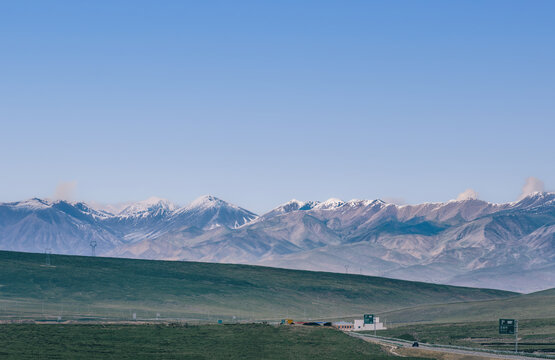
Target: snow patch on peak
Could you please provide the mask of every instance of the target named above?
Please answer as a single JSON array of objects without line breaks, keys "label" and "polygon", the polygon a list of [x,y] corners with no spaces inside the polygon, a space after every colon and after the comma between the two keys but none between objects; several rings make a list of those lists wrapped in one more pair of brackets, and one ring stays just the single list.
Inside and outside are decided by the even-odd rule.
[{"label": "snow patch on peak", "polygon": [[319,202],[313,201],[301,201],[294,199],[293,199],[288,202],[279,206],[272,211],[275,212],[283,212],[283,213],[292,211],[301,210],[309,210],[313,208],[319,204]]},{"label": "snow patch on peak", "polygon": [[5,205],[10,205],[15,207],[16,208],[32,210],[46,209],[52,206],[52,202],[51,202],[47,200],[37,198],[34,198],[30,199],[18,202],[9,203],[5,203]]},{"label": "snow patch on peak", "polygon": [[67,206],[71,207],[79,211],[84,214],[89,215],[96,219],[107,219],[115,216],[110,212],[104,210],[100,210],[93,207],[86,203],[81,201],[77,202],[72,202],[65,200],[56,200],[53,205],[61,208],[62,209],[67,208]]},{"label": "snow patch on peak", "polygon": [[547,205],[555,202],[555,192],[544,192],[536,191],[526,195],[526,196],[517,201],[509,204],[513,207],[519,208],[523,208],[527,207],[529,208],[538,206],[543,205]]},{"label": "snow patch on peak", "polygon": [[267,218],[287,213],[301,210],[302,211],[306,210],[310,210],[316,207],[320,203],[317,201],[300,201],[296,199],[292,199],[292,200],[280,205],[268,212],[264,214],[261,218]]},{"label": "snow patch on peak", "polygon": [[345,203],[352,207],[356,207],[365,206],[363,207],[370,206],[381,206],[386,204],[385,202],[379,199],[373,200],[367,200],[353,199]]},{"label": "snow patch on peak", "polygon": [[195,209],[206,209],[215,207],[219,207],[226,206],[239,209],[238,207],[216,197],[211,195],[203,195],[193,201],[184,208],[188,210]]},{"label": "snow patch on peak", "polygon": [[337,198],[331,198],[327,200],[314,206],[314,209],[327,210],[335,209],[345,204],[345,201],[342,200]]},{"label": "snow patch on peak", "polygon": [[527,195],[526,197],[531,198],[545,199],[546,198],[553,198],[555,195],[555,193],[554,192],[536,191]]},{"label": "snow patch on peak", "polygon": [[256,219],[257,215],[249,211],[211,195],[205,195],[196,199],[188,205],[176,211],[172,214],[173,219],[179,222],[184,221],[197,228],[208,231],[223,227],[224,228],[238,228]]},{"label": "snow patch on peak", "polygon": [[161,198],[157,197],[149,197],[148,199],[136,202],[131,204],[123,209],[118,215],[125,217],[145,217],[150,215],[155,216],[161,214],[161,213],[172,212],[176,210],[177,206],[173,203],[166,199]]}]

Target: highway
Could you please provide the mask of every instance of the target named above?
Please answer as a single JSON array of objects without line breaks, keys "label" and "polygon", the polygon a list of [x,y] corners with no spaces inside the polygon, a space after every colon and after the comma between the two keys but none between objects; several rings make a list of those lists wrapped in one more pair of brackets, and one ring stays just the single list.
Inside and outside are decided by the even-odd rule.
[{"label": "highway", "polygon": [[520,353],[514,354],[484,350],[477,350],[470,348],[456,347],[419,343],[419,348],[412,348],[412,342],[407,341],[364,334],[353,332],[348,332],[348,335],[382,345],[388,348],[390,352],[396,355],[404,356],[394,351],[399,348],[407,348],[439,352],[444,353],[457,354],[465,356],[475,356],[483,358],[498,359],[527,360],[544,358],[551,359],[555,359],[555,357],[549,356],[530,356]]}]

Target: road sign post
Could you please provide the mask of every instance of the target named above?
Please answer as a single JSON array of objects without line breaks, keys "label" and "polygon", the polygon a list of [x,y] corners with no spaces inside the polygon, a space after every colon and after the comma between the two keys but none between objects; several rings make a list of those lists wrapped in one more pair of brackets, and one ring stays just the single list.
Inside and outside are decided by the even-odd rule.
[{"label": "road sign post", "polygon": [[515,352],[518,352],[518,320],[515,320]]},{"label": "road sign post", "polygon": [[514,319],[499,319],[499,334],[515,334],[515,352],[518,352],[518,320]]},{"label": "road sign post", "polygon": [[373,324],[374,328],[374,334],[376,337],[376,325],[374,322],[374,314],[364,314],[363,320],[364,318],[364,324]]}]

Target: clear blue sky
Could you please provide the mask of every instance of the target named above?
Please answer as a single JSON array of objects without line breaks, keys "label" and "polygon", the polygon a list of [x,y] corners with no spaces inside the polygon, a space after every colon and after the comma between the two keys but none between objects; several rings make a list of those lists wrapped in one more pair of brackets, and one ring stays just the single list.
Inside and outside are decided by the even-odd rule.
[{"label": "clear blue sky", "polygon": [[0,3],[0,201],[52,196],[59,182],[76,182],[75,199],[115,202],[161,196],[183,204],[207,192],[260,213],[292,198],[322,200],[329,198],[400,198],[409,203],[450,200],[469,187],[477,191],[482,199],[501,202],[516,199],[527,176],[541,178],[548,189],[555,189],[555,1],[81,1],[13,1]]}]

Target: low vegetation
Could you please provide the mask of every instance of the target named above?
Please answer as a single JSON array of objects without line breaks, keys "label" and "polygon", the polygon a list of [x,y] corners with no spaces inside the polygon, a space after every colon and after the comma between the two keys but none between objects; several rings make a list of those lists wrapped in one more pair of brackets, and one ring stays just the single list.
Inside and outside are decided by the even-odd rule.
[{"label": "low vegetation", "polygon": [[333,329],[296,326],[243,325],[183,326],[183,324],[167,325],[63,325],[10,324],[0,326],[0,359],[59,359],[75,358],[98,359],[298,359],[400,359],[384,352],[380,347],[349,336]]}]

